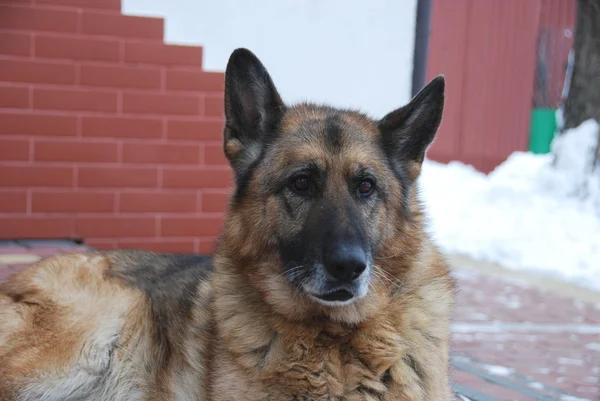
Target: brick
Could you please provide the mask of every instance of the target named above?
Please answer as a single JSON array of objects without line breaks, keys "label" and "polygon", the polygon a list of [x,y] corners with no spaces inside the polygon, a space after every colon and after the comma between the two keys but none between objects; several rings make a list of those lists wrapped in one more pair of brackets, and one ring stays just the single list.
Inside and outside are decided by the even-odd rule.
[{"label": "brick", "polygon": [[158,239],[154,240],[120,240],[117,245],[121,249],[130,249],[145,250],[155,252],[178,253],[193,253],[195,250],[195,245],[193,240],[185,239],[176,239],[172,240],[166,239]]},{"label": "brick", "polygon": [[205,108],[204,112],[205,116],[210,117],[224,117],[224,100],[223,96],[207,96],[205,99]]},{"label": "brick", "polygon": [[175,213],[196,212],[197,198],[195,192],[188,193],[148,192],[126,192],[120,194],[120,212],[145,213]]},{"label": "brick", "polygon": [[70,141],[36,140],[34,144],[34,160],[38,161],[67,162],[114,162],[118,161],[118,143]]},{"label": "brick", "polygon": [[0,137],[0,161],[27,161],[30,159],[29,154],[29,139],[9,139]]},{"label": "brick", "polygon": [[120,13],[94,12],[83,11],[82,15],[81,24],[81,29],[84,34],[102,35],[123,38],[134,38],[163,40],[164,20],[160,18],[141,17],[121,15]]},{"label": "brick", "polygon": [[0,135],[4,134],[6,135],[43,136],[47,135],[56,136],[73,136],[77,135],[77,120],[75,116],[68,116],[48,114],[28,113],[20,113],[0,112]]},{"label": "brick", "polygon": [[160,69],[149,67],[131,67],[100,65],[82,65],[80,79],[81,84],[87,86],[104,87],[127,88],[152,89],[159,89],[161,85],[161,74]]},{"label": "brick", "polygon": [[73,244],[67,244],[64,246],[60,246],[60,251],[66,253],[76,253],[85,252],[89,251],[90,248],[84,244],[77,245]]},{"label": "brick", "polygon": [[96,91],[73,89],[44,89],[34,88],[33,95],[33,105],[34,109],[49,110],[74,111],[111,112],[117,112],[117,92]]},{"label": "brick", "polygon": [[0,54],[5,55],[26,56],[30,56],[32,53],[32,35],[28,33],[4,32],[0,32]]},{"label": "brick", "polygon": [[18,5],[22,6],[27,5],[32,5],[34,4],[34,0],[2,0],[2,4],[3,3]]},{"label": "brick", "polygon": [[0,265],[0,283],[1,283],[7,280],[13,273],[13,272],[9,270],[7,266]]},{"label": "brick", "polygon": [[39,239],[72,238],[73,232],[73,219],[70,217],[38,217],[29,216],[25,217],[0,217],[0,238],[9,239]]},{"label": "brick", "polygon": [[0,107],[11,108],[29,108],[29,90],[27,87],[7,86],[0,84]]},{"label": "brick", "polygon": [[162,135],[162,120],[142,117],[137,118],[102,116],[97,117],[85,116],[82,119],[82,136],[87,137],[104,137],[127,138],[160,138]]},{"label": "brick", "polygon": [[192,168],[171,168],[165,167],[163,173],[163,186],[166,188],[182,188],[201,189],[206,188],[227,189],[232,186],[232,173],[230,170],[220,169]]},{"label": "brick", "polygon": [[[25,269],[32,264],[28,263],[24,263],[22,264],[12,264],[8,265],[8,270],[13,273],[16,273]],[[36,258],[36,255],[32,255],[34,256],[30,256],[31,260],[36,259],[36,261],[40,259]]]},{"label": "brick", "polygon": [[206,140],[222,141],[223,137],[224,120],[169,120],[167,124],[167,137],[170,139],[178,139],[195,140],[199,141]]},{"label": "brick", "polygon": [[53,244],[50,244],[46,245],[34,246],[28,250],[35,256],[37,256],[43,258],[57,255],[63,253],[57,245]]},{"label": "brick", "polygon": [[75,84],[75,63],[39,61],[27,60],[13,60],[5,59],[0,61],[0,81],[35,83],[54,84]]},{"label": "brick", "polygon": [[157,187],[158,181],[158,170],[155,168],[141,168],[119,167],[111,167],[106,166],[102,167],[79,167],[78,172],[78,186],[82,187],[109,188],[153,188]]},{"label": "brick", "polygon": [[27,192],[24,190],[16,192],[17,191],[10,191],[0,190],[0,213],[23,213],[27,212]]},{"label": "brick", "polygon": [[123,146],[123,162],[132,163],[164,163],[187,164],[195,164],[199,163],[200,153],[200,149],[198,145],[194,144],[184,144],[152,143],[136,142],[134,143],[125,143]]},{"label": "brick", "polygon": [[85,237],[156,237],[156,220],[152,217],[83,217],[79,216],[76,221],[75,227],[75,231],[78,236]]},{"label": "brick", "polygon": [[229,166],[228,158],[225,157],[223,147],[222,145],[206,145],[204,149],[204,160],[205,164],[210,165]]},{"label": "brick", "polygon": [[171,115],[199,115],[200,101],[199,96],[188,95],[166,94],[123,93],[123,112],[128,113],[154,114]]},{"label": "brick", "polygon": [[204,192],[201,199],[202,211],[209,213],[222,213],[227,211],[228,204],[230,197],[230,192]]},{"label": "brick", "polygon": [[208,255],[213,254],[216,248],[216,243],[215,238],[208,239],[202,238],[198,239],[198,238],[194,240],[195,244],[195,253],[198,254]]},{"label": "brick", "polygon": [[34,213],[82,213],[87,212],[92,213],[113,212],[115,209],[115,194],[111,192],[81,192],[65,191],[39,192],[33,191],[31,195],[31,211]]},{"label": "brick", "polygon": [[212,237],[216,236],[220,233],[223,223],[223,218],[205,217],[192,218],[186,217],[161,217],[161,231],[160,235],[166,237]]},{"label": "brick", "polygon": [[37,5],[55,5],[71,7],[94,9],[109,10],[121,12],[121,0],[35,0]]},{"label": "brick", "polygon": [[171,45],[160,43],[146,43],[130,42],[125,44],[125,62],[134,63],[145,63],[171,65],[185,65],[202,67],[202,47],[192,46]]},{"label": "brick", "polygon": [[74,173],[73,168],[69,167],[31,166],[14,166],[0,165],[0,186],[5,187],[68,187],[72,186]]},{"label": "brick", "polygon": [[111,250],[118,249],[117,242],[116,240],[110,239],[86,239],[85,243],[93,249],[102,250]]},{"label": "brick", "polygon": [[224,73],[218,72],[205,72],[198,69],[169,69],[166,73],[166,87],[170,90],[176,90],[210,92],[216,92],[223,93],[224,89]]},{"label": "brick", "polygon": [[76,33],[78,26],[78,18],[76,10],[62,10],[32,7],[9,5],[0,5],[0,14],[2,17],[2,29],[30,30],[35,31],[46,31],[70,33]]},{"label": "brick", "polygon": [[119,61],[120,55],[119,42],[115,40],[57,36],[38,34],[34,40],[36,57],[100,61]]}]

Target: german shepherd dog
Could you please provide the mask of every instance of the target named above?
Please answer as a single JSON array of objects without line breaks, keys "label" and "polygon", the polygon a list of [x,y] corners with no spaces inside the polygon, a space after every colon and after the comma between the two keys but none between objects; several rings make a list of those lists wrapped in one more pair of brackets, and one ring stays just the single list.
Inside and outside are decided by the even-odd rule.
[{"label": "german shepherd dog", "polygon": [[359,112],[306,103],[291,106],[284,104],[263,64],[246,48],[233,51],[226,69],[224,151],[234,172],[235,186],[216,251],[212,257],[162,254],[129,250],[66,255],[49,258],[10,277],[0,288],[0,400],[128,400],[267,401],[449,400],[452,396],[449,384],[449,328],[455,289],[447,265],[425,231],[417,184],[424,156],[440,124],[444,100],[444,77],[435,78],[408,104],[376,121]]}]

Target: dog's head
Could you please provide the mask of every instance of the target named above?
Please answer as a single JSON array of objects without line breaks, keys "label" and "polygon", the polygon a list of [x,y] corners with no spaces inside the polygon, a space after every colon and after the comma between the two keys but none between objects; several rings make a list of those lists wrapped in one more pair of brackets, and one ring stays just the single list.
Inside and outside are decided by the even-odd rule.
[{"label": "dog's head", "polygon": [[311,104],[285,105],[265,68],[252,52],[239,48],[231,56],[226,70],[224,151],[234,171],[236,186],[227,220],[223,239],[247,271],[247,276],[273,303],[287,303],[322,311],[350,307],[389,288],[399,272],[387,269],[380,261],[399,252],[412,253],[418,245],[415,218],[419,211],[413,189],[427,148],[433,140],[441,119],[444,100],[444,80],[442,76],[433,80],[407,105],[391,112],[380,120],[374,120],[359,112]]}]

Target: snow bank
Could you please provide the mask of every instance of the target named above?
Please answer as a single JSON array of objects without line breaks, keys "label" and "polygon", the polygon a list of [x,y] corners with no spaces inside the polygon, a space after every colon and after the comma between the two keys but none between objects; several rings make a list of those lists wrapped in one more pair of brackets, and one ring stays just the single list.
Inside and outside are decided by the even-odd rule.
[{"label": "snow bank", "polygon": [[475,258],[499,263],[510,268],[536,270],[600,290],[600,171],[591,175],[587,168],[595,150],[598,126],[594,121],[589,120],[559,137],[551,144],[557,160],[551,155],[537,155],[517,151],[490,174],[485,175],[466,165],[456,162],[445,164],[425,161],[420,182],[422,199],[428,209],[430,232],[445,251],[470,255]]}]

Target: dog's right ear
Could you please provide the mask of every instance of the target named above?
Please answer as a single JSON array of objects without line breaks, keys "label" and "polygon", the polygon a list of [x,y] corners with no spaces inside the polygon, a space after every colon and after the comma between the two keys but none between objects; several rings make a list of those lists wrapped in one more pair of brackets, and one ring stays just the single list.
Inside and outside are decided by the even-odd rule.
[{"label": "dog's right ear", "polygon": [[243,175],[259,158],[263,148],[274,135],[283,114],[285,107],[266,69],[257,57],[250,51],[240,47],[232,53],[228,62],[225,77],[225,98],[224,103],[226,120],[224,134],[224,152],[237,176]]}]

